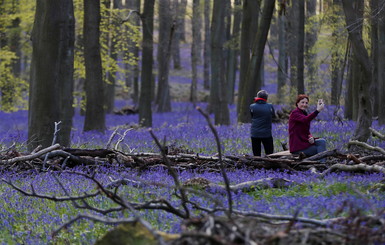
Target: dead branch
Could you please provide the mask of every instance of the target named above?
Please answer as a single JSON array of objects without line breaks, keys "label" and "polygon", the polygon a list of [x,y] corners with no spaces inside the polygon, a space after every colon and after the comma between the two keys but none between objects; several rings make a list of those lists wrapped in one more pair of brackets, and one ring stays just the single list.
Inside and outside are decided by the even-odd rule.
[{"label": "dead branch", "polygon": [[373,128],[371,127],[369,127],[370,132],[371,130],[372,135],[377,137],[381,139],[381,140],[385,140],[385,135],[382,134]]},{"label": "dead branch", "polygon": [[11,159],[3,160],[0,161],[1,164],[7,164],[9,165],[18,162],[26,161],[38,158],[43,155],[54,150],[61,148],[62,147],[58,144],[56,144],[41,150],[33,154],[24,156],[16,157]]},{"label": "dead branch", "polygon": [[363,172],[361,171],[370,172],[380,172],[385,174],[385,168],[381,166],[375,165],[369,165],[361,163],[360,164],[352,165],[339,164],[335,164],[330,167],[322,173],[321,172],[321,177],[323,177],[327,174],[333,171],[337,170],[341,171],[354,172]]},{"label": "dead branch", "polygon": [[356,145],[366,149],[379,152],[383,154],[385,154],[385,150],[379,147],[374,147],[366,143],[355,140],[352,140],[348,142],[348,145]]}]

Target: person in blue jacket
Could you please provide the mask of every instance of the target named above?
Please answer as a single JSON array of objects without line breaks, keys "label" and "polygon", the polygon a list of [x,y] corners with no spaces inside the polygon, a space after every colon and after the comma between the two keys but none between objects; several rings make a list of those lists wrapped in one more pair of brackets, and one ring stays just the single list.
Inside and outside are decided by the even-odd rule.
[{"label": "person in blue jacket", "polygon": [[254,103],[250,105],[251,121],[251,138],[253,154],[255,156],[261,156],[261,143],[263,144],[266,156],[274,152],[274,147],[272,133],[272,122],[275,117],[275,111],[273,105],[267,102],[268,97],[268,93],[264,90],[260,90],[254,100]]}]

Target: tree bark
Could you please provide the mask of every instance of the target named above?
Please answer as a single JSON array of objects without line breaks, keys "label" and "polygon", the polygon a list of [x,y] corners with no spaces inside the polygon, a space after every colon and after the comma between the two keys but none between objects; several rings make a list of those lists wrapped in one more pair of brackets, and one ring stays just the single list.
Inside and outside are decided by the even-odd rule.
[{"label": "tree bark", "polygon": [[[347,41],[344,48],[341,44],[344,43],[339,40],[347,38],[343,33],[342,35],[339,29],[343,27],[335,23],[342,23],[343,13],[341,5],[341,0],[333,0],[332,7],[332,14],[331,23],[333,26],[332,39],[334,44],[331,49],[332,54],[331,55],[331,104],[339,106],[340,104],[340,99],[342,91],[343,76],[345,71],[347,59],[349,52],[349,47],[350,45]],[[343,49],[345,53],[341,53]]]},{"label": "tree bark", "polygon": [[[275,4],[275,0],[265,0],[262,5],[263,5],[261,20],[259,26],[258,31],[254,40],[253,45],[252,54],[245,78],[246,82],[243,87],[243,91],[246,93],[241,97],[241,106],[239,109],[239,115],[246,115],[249,111],[249,106],[257,90],[261,89],[261,85],[254,82],[254,78],[253,74],[256,70],[258,78],[261,70],[260,68],[263,60],[263,55],[272,17]],[[248,116],[247,122],[251,121],[250,120],[250,116]]]},{"label": "tree bark", "polygon": [[204,65],[203,72],[204,88],[209,90],[211,81],[210,80],[210,70],[211,58],[210,60],[211,55],[211,51],[210,47],[211,41],[210,37],[211,35],[210,30],[210,26],[211,6],[210,1],[204,1],[204,43],[203,52],[204,62],[203,67]]},{"label": "tree bark", "polygon": [[299,14],[298,19],[297,46],[298,44],[297,61],[297,90],[299,94],[304,94],[305,92],[304,75],[304,55],[305,33],[304,29],[305,15],[305,5],[304,1],[299,0],[301,1],[297,1],[298,3],[298,12]]},{"label": "tree bark", "polygon": [[317,54],[315,48],[316,40],[317,42],[318,21],[316,18],[316,10],[317,0],[306,0],[306,27],[307,25],[305,36],[306,37],[305,42],[305,57],[307,69],[307,74],[308,88],[309,94],[313,94],[316,90],[317,78],[317,72],[318,70],[316,60],[317,62]]},{"label": "tree bark", "polygon": [[235,86],[236,80],[236,73],[238,65],[239,48],[238,44],[240,39],[240,27],[242,15],[241,8],[240,10],[241,4],[240,0],[234,0],[233,16],[233,20],[232,31],[229,43],[230,43],[229,47],[227,67],[227,76],[229,96],[229,103],[232,104],[234,103]]},{"label": "tree bark", "polygon": [[363,11],[359,5],[354,7],[354,1],[348,0],[342,0],[345,15],[349,38],[352,43],[353,51],[357,60],[362,68],[363,75],[358,88],[358,99],[359,103],[358,114],[358,120],[354,134],[353,138],[360,141],[365,142],[369,138],[370,134],[369,128],[372,123],[372,106],[371,97],[369,91],[372,79],[372,71],[373,65],[364,44],[361,31],[353,25],[357,22],[358,11]]},{"label": "tree bark", "polygon": [[[238,122],[243,123],[250,122],[249,104],[252,102],[252,98],[249,98],[248,93],[246,86],[245,86],[247,82],[246,77],[250,61],[252,47],[252,43],[254,42],[255,35],[251,34],[257,32],[259,14],[260,10],[260,1],[245,0],[243,3],[243,11],[241,31],[240,63],[240,73],[238,95],[237,111],[238,117]],[[256,73],[257,73],[255,69],[253,75],[253,83],[257,81]]]},{"label": "tree bark", "polygon": [[94,130],[104,132],[106,127],[105,124],[104,91],[104,87],[102,75],[102,65],[100,49],[100,22],[101,18],[100,9],[100,2],[92,0],[84,0],[84,52],[86,76],[85,82],[86,96],[86,110],[84,126],[84,131],[90,131]]},{"label": "tree bark", "polygon": [[[287,57],[286,44],[285,46],[286,40],[286,34],[285,30],[286,20],[286,16],[285,9],[284,9],[280,9],[278,16],[278,49],[279,53],[278,57],[277,80],[277,104],[283,104],[284,100],[285,90],[284,92],[284,87],[286,83],[287,77],[287,66],[286,61]],[[283,0],[280,0],[280,4],[282,4]],[[283,6],[281,5],[281,8],[283,8]]]},{"label": "tree bark", "polygon": [[72,105],[74,48],[74,18],[73,1],[60,1],[51,2],[37,1],[35,16],[35,20],[32,35],[32,46],[33,50],[31,68],[28,123],[28,150],[34,149],[39,145],[45,147],[50,146],[53,142],[55,126],[55,122],[61,121],[60,130],[57,136],[57,143],[64,145],[69,145],[72,123],[73,109]]},{"label": "tree bark", "polygon": [[[385,123],[385,95],[384,97],[385,91],[385,22],[381,20],[378,24],[378,79],[378,91],[376,94],[379,99],[378,117],[378,121],[380,125],[384,125]],[[380,9],[382,10],[377,14],[380,14],[378,18],[384,20],[385,18],[385,13],[384,9]],[[379,5],[383,6],[385,1],[381,0]]]},{"label": "tree bark", "polygon": [[201,34],[200,36],[201,28],[201,17],[200,5],[199,0],[193,0],[192,30],[192,34],[193,38],[192,39],[191,54],[192,76],[191,88],[190,93],[190,100],[193,104],[195,108],[198,99],[197,96],[198,73],[197,68],[200,54],[199,44],[201,41]]},{"label": "tree bark", "polygon": [[228,101],[226,94],[227,82],[225,78],[223,46],[224,42],[224,25],[225,11],[224,4],[222,0],[214,0],[214,4],[212,16],[211,37],[211,79],[212,85],[210,89],[210,106],[213,110],[215,115],[215,125],[229,125],[230,123]]},{"label": "tree bark", "polygon": [[159,32],[158,51],[157,55],[158,65],[158,78],[157,97],[156,101],[157,107],[157,112],[171,112],[171,101],[169,87],[169,68],[171,48],[171,43],[174,30],[174,26],[172,23],[172,15],[170,9],[170,0],[163,0],[159,2]]},{"label": "tree bark", "polygon": [[143,46],[142,55],[141,85],[140,93],[139,106],[139,124],[146,127],[152,127],[152,111],[151,107],[152,97],[152,77],[153,55],[153,43],[154,9],[155,0],[144,0],[143,14],[141,15],[142,23],[143,41],[142,48]]}]

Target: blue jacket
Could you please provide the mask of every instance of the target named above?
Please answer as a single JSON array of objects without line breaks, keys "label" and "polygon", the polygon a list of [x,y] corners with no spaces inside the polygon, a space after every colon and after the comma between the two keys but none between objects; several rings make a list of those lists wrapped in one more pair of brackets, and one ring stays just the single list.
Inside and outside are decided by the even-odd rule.
[{"label": "blue jacket", "polygon": [[256,102],[250,105],[251,121],[251,137],[256,138],[267,138],[272,137],[272,118],[275,118],[275,111],[273,106],[265,101],[261,100],[257,100]]}]

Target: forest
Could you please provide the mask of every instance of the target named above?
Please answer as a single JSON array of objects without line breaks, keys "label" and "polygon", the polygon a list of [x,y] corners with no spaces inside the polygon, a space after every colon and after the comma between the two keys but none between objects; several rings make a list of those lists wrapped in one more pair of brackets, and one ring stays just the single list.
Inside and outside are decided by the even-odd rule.
[{"label": "forest", "polygon": [[[385,243],[385,165],[385,21],[385,0],[375,0],[82,0],[31,1],[23,0],[3,0],[0,5],[0,204],[0,244],[381,244]],[[309,112],[315,111],[317,99],[323,99],[326,105],[310,126],[313,135],[327,140],[327,151],[311,156],[287,154],[289,113],[295,108],[297,94],[309,95]],[[268,102],[275,108],[276,118],[271,126],[275,155],[253,156],[250,136],[251,120],[249,106],[261,88],[269,92]]]}]

